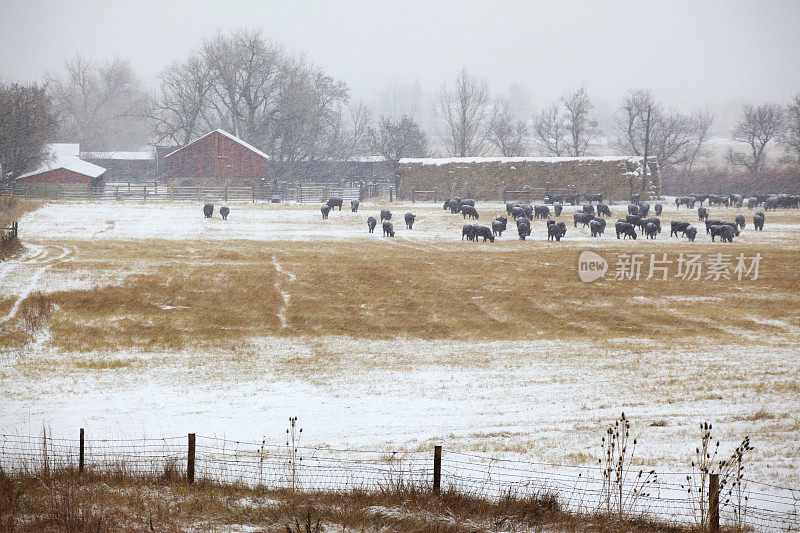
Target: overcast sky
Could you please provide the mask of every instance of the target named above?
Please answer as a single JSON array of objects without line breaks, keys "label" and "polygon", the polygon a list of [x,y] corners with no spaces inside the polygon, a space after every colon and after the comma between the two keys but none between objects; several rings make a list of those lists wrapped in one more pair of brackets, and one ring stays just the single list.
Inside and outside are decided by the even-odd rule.
[{"label": "overcast sky", "polygon": [[539,108],[568,89],[585,82],[593,98],[613,106],[629,88],[652,88],[659,100],[683,109],[751,101],[785,102],[800,89],[800,0],[699,1],[464,1],[283,1],[84,1],[0,0],[0,77],[7,81],[31,81],[41,79],[45,71],[58,71],[64,59],[77,53],[99,59],[129,57],[142,78],[154,85],[157,74],[173,60],[183,57],[204,38],[218,31],[245,26],[263,30],[263,34],[305,54],[325,70],[349,83],[354,97],[370,100],[393,79],[419,81],[424,91],[434,93],[464,65],[474,74],[486,77],[495,91],[504,91],[515,81],[530,91],[532,107]]}]

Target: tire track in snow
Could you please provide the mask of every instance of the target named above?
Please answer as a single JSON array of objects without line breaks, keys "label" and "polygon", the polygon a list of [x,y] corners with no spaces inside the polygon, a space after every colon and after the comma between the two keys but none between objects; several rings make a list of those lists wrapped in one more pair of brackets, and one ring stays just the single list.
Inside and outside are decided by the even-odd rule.
[{"label": "tire track in snow", "polygon": [[277,314],[281,324],[281,328],[284,329],[288,327],[288,323],[286,317],[286,312],[290,303],[290,294],[282,288],[283,283],[281,283],[280,278],[282,276],[288,277],[289,281],[293,283],[296,279],[296,276],[291,272],[283,270],[282,266],[277,261],[276,257],[273,254],[272,258],[272,262],[278,275],[274,285],[277,291],[282,295],[284,303]]},{"label": "tire track in snow", "polygon": [[23,263],[27,263],[39,256],[43,253],[43,249],[40,247],[30,246],[31,248],[36,250],[23,255],[18,261],[13,261],[11,260],[0,263],[0,284],[13,269]]},{"label": "tire track in snow", "polygon": [[32,276],[29,284],[12,307],[7,316],[0,318],[0,325],[15,317],[22,303],[30,294],[36,286],[42,275],[49,269],[51,265],[49,265],[41,268]]}]

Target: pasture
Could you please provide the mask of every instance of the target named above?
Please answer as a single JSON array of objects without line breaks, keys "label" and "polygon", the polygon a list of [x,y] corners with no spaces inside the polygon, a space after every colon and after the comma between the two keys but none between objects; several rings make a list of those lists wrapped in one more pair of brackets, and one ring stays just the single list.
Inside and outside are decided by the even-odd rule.
[{"label": "pasture", "polygon": [[[763,233],[752,231],[752,210],[710,207],[711,217],[727,220],[744,213],[748,224],[734,243],[711,243],[694,211],[666,202],[661,218],[664,231],[654,240],[616,240],[612,223],[624,215],[625,205],[615,205],[604,237],[591,238],[589,229],[573,228],[571,206],[560,215],[569,228],[562,242],[548,242],[545,221],[534,219],[529,240],[519,241],[514,223],[493,243],[461,241],[462,216],[442,210],[441,204],[363,204],[357,213],[334,211],[323,221],[317,205],[232,204],[229,219],[204,219],[200,204],[49,203],[20,218],[21,251],[0,265],[0,427],[3,433],[37,434],[44,423],[57,435],[71,435],[84,426],[95,434],[160,437],[202,431],[232,438],[281,440],[288,416],[300,416],[306,444],[423,450],[441,442],[447,449],[513,456],[561,464],[596,464],[603,428],[625,411],[640,442],[636,457],[641,464],[679,470],[687,468],[699,439],[699,423],[713,421],[726,455],[747,434],[754,444],[750,473],[760,480],[796,484],[800,463],[800,211],[769,211]],[[758,277],[692,281],[676,277],[646,279],[649,257],[720,254],[762,256]],[[588,284],[578,278],[578,256],[587,249],[609,261],[607,277]],[[621,254],[644,253],[644,273],[639,280],[613,280],[614,263]],[[396,238],[367,233],[366,218],[385,208],[392,210]],[[668,236],[670,220],[691,221],[699,230],[696,242]],[[487,225],[506,210],[500,203],[478,202],[479,223]],[[403,213],[417,214],[414,230],[405,230]],[[40,321],[30,321],[42,307],[48,310]]]}]

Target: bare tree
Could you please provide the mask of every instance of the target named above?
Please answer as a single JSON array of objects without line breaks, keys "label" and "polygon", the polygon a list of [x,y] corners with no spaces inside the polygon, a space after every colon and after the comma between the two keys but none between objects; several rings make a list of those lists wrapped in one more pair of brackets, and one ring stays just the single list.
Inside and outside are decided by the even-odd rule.
[{"label": "bare tree", "polygon": [[48,158],[46,144],[51,141],[57,127],[56,117],[45,88],[36,85],[26,86],[18,84],[5,85],[0,83],[0,185],[9,178],[13,178],[35,168]]},{"label": "bare tree", "polygon": [[92,150],[139,148],[148,142],[150,127],[144,111],[147,107],[148,94],[127,60],[120,59],[98,64],[79,55],[65,62],[65,76],[48,76],[48,88],[60,125],[57,137],[61,140],[81,143],[82,148]]},{"label": "bare tree", "polygon": [[687,174],[691,172],[697,160],[707,156],[706,144],[710,137],[711,128],[715,120],[715,115],[710,112],[699,110],[696,115],[692,117],[690,125],[691,133],[690,144],[688,145],[685,157],[685,167],[684,169]]},{"label": "bare tree", "polygon": [[492,113],[487,136],[488,140],[505,157],[517,157],[526,155],[528,146],[528,134],[527,127],[524,121],[514,119],[508,99],[504,98],[497,98]]},{"label": "bare tree", "polygon": [[792,102],[787,106],[786,117],[786,126],[781,141],[788,153],[790,159],[796,163],[800,163],[800,92],[793,97]]},{"label": "bare tree", "polygon": [[488,84],[485,80],[479,80],[470,76],[465,68],[458,73],[453,90],[444,85],[441,91],[437,108],[437,114],[443,126],[441,140],[447,153],[453,156],[460,157],[479,156],[483,154],[486,146],[491,106]]},{"label": "bare tree", "polygon": [[594,107],[590,100],[585,85],[563,96],[560,100],[566,111],[566,120],[567,135],[566,150],[569,155],[575,157],[585,156],[591,143],[600,133],[597,121],[591,118],[590,114]]},{"label": "bare tree", "polygon": [[536,142],[544,153],[551,156],[561,157],[567,155],[566,138],[568,127],[566,118],[563,114],[558,103],[556,102],[536,116],[534,120],[534,130]]},{"label": "bare tree", "polygon": [[404,157],[425,157],[427,149],[427,137],[418,124],[409,115],[403,115],[398,122],[393,122],[390,118],[385,116],[381,117],[377,129],[371,130],[371,136],[373,149],[389,161],[396,163]]},{"label": "bare tree", "polygon": [[780,105],[767,103],[756,107],[748,104],[743,106],[743,114],[732,133],[732,139],[748,145],[749,153],[741,153],[729,148],[728,159],[731,164],[745,167],[753,175],[757,175],[764,165],[766,158],[765,149],[769,142],[782,134],[786,122],[783,109]]}]

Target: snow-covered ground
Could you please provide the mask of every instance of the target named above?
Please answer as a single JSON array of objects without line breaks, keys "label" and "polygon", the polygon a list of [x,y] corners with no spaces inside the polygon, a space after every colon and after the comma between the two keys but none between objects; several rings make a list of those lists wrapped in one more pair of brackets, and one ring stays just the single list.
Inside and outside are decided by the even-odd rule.
[{"label": "snow-covered ground", "polygon": [[[624,411],[638,440],[636,455],[644,466],[671,472],[687,470],[700,437],[699,423],[712,421],[725,456],[748,434],[754,446],[748,474],[759,480],[793,486],[800,480],[800,354],[797,328],[785,323],[786,337],[758,346],[739,342],[714,347],[681,343],[664,345],[631,337],[592,343],[567,339],[478,342],[403,338],[386,341],[333,337],[257,337],[230,347],[199,350],[65,353],[48,348],[46,335],[20,350],[0,354],[0,434],[37,435],[44,424],[58,437],[73,437],[82,426],[90,437],[171,437],[193,433],[282,445],[289,416],[299,415],[304,444],[347,448],[427,450],[440,443],[448,450],[572,465],[593,465],[599,454],[604,428]],[[656,241],[617,242],[611,224],[604,238],[592,239],[587,231],[570,227],[563,243],[547,243],[543,221],[534,221],[531,239],[521,243],[512,228],[493,245],[460,242],[462,216],[445,213],[439,204],[391,204],[397,237],[393,240],[366,231],[366,218],[387,206],[364,203],[358,213],[334,211],[324,222],[316,205],[233,204],[228,221],[203,218],[200,204],[53,203],[44,206],[19,221],[26,253],[0,265],[0,297],[22,299],[27,293],[110,284],[118,279],[93,277],[91,271],[72,271],[68,265],[75,251],[64,243],[80,241],[117,241],[145,247],[153,238],[177,241],[348,241],[381,240],[389,244],[450,252],[481,246],[486,252],[508,246],[534,250],[538,246],[600,247],[610,242],[643,250],[686,240],[668,237],[669,220],[696,221],[696,213],[666,202],[661,224],[667,229]],[[748,217],[748,226],[736,242],[799,247],[800,216],[768,213],[764,232],[755,233],[748,209],[711,208],[712,216],[730,220],[740,211]],[[483,224],[504,213],[502,204],[479,205]],[[414,230],[405,230],[402,216],[409,211],[418,214]],[[724,250],[699,231],[697,245]],[[136,267],[119,264],[119,280]],[[624,206],[616,205],[612,222],[623,215]],[[572,207],[566,207],[562,218],[571,220]],[[2,320],[13,320],[13,307]]]}]

